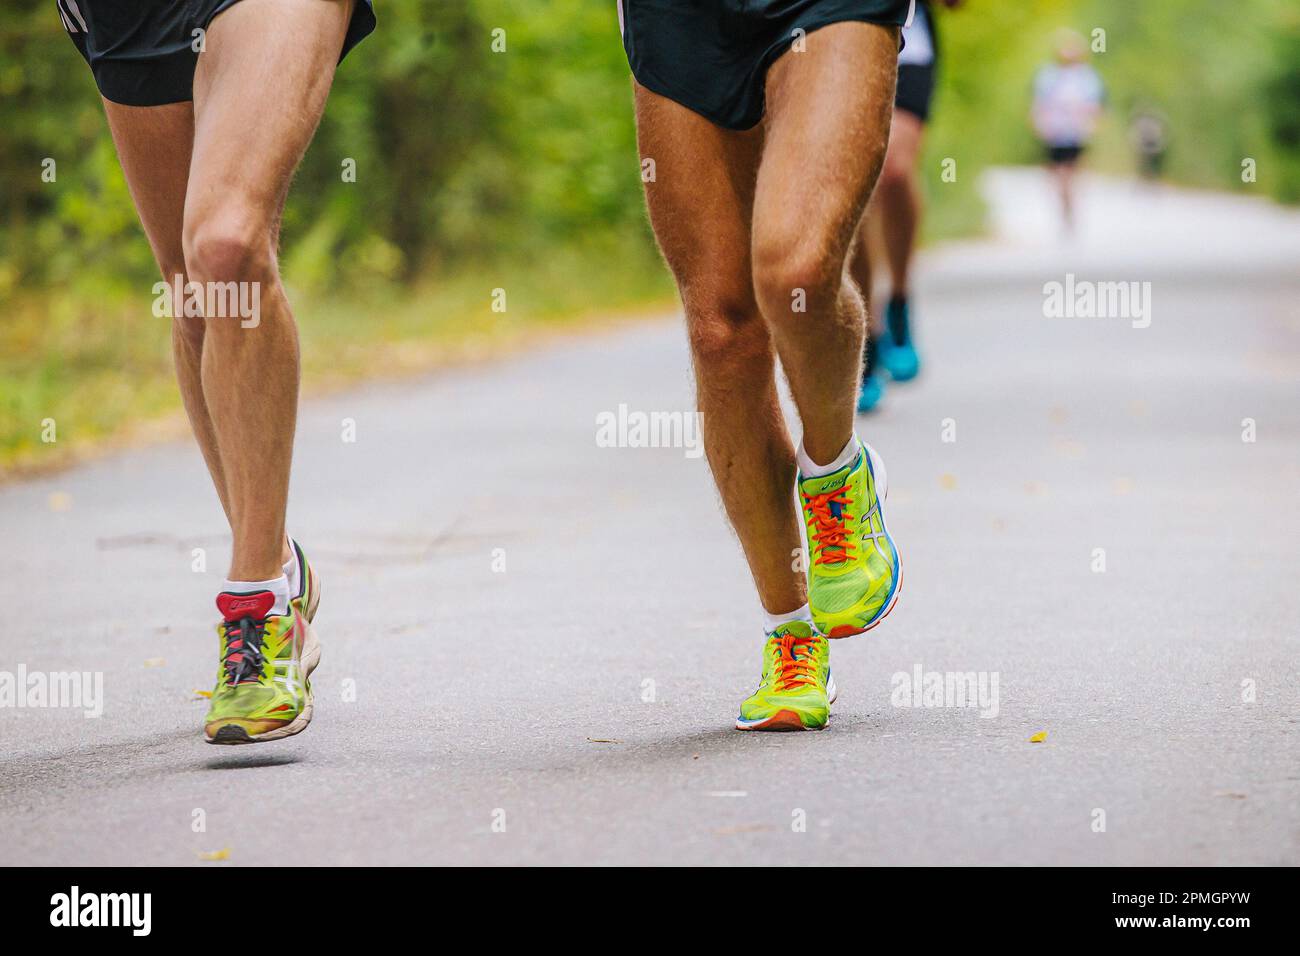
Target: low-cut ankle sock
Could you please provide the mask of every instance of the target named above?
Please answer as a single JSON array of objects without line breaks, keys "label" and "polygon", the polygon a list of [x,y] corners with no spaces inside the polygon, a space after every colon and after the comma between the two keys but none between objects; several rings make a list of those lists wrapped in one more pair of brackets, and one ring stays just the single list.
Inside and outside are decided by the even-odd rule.
[{"label": "low-cut ankle sock", "polygon": [[289,560],[283,564],[283,569],[289,585],[289,593],[291,597],[297,596],[301,588],[301,572],[296,542],[291,538],[287,538],[291,554]]},{"label": "low-cut ankle sock", "polygon": [[837,457],[831,462],[824,465],[814,462],[808,455],[801,440],[797,453],[797,461],[801,478],[820,477],[831,474],[851,464],[856,458],[862,446],[855,433],[849,440]]},{"label": "low-cut ankle sock", "polygon": [[288,613],[290,597],[289,580],[285,574],[273,579],[262,581],[238,581],[226,579],[222,591],[238,594],[245,594],[263,591],[271,591],[275,597],[275,602],[269,613],[273,615],[284,615]]},{"label": "low-cut ankle sock", "polygon": [[797,621],[812,623],[812,617],[809,605],[805,604],[791,612],[780,614],[772,614],[764,611],[765,627],[765,633],[772,634],[780,625]]}]

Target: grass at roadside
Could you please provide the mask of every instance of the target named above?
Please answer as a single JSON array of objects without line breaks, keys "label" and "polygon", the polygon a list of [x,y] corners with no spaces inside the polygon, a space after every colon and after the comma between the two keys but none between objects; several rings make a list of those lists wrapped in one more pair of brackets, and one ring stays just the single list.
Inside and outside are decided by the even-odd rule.
[{"label": "grass at roadside", "polygon": [[[621,244],[613,240],[583,249],[568,248],[524,262],[476,268],[404,288],[384,284],[346,294],[297,292],[289,279],[289,295],[299,319],[304,359],[304,392],[318,392],[365,379],[401,376],[468,359],[508,351],[547,332],[673,304],[673,290],[661,263],[638,236]],[[94,285],[16,297],[0,330],[0,478],[66,465],[91,449],[161,433],[181,433],[181,407],[172,372],[169,320],[152,315],[153,290]],[[494,311],[494,290],[504,290],[505,311]]]}]

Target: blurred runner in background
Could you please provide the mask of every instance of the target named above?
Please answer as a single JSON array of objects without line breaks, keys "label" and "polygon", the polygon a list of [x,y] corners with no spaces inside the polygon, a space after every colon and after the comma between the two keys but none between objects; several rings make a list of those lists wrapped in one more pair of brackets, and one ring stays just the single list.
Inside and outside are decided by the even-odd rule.
[{"label": "blurred runner in background", "polygon": [[[925,125],[929,118],[939,47],[930,0],[919,0],[912,23],[903,30],[905,45],[900,54],[893,120],[884,166],[868,209],[859,228],[850,267],[854,279],[868,303],[869,324],[858,410],[864,412],[874,409],[883,396],[885,371],[898,382],[912,379],[919,373],[919,357],[912,341],[909,302],[909,272],[922,213],[922,196],[917,167]],[[889,293],[882,327],[879,310],[872,308],[872,258],[882,249],[889,275]],[[956,8],[962,0],[941,0],[945,7]]]},{"label": "blurred runner in background", "polygon": [[1084,38],[1073,30],[1062,30],[1057,39],[1055,62],[1041,67],[1035,77],[1031,116],[1034,127],[1045,148],[1047,160],[1060,196],[1063,222],[1067,234],[1074,231],[1074,178],[1078,161],[1094,132],[1104,103],[1105,93],[1101,78],[1085,61],[1089,53]]}]

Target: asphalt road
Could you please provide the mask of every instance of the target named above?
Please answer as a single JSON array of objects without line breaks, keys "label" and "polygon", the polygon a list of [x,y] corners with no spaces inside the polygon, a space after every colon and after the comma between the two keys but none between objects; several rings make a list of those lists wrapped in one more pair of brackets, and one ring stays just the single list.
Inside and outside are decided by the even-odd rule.
[{"label": "asphalt road", "polygon": [[[1273,864],[1300,863],[1300,275],[1300,218],[1250,200],[1089,181],[1079,239],[1059,241],[1041,178],[1007,171],[990,179],[998,237],[929,253],[916,294],[924,379],[890,391],[884,411],[860,425],[890,466],[889,522],[906,563],[907,587],[893,616],[871,635],[832,646],[840,698],[824,734],[738,734],[730,725],[760,666],[757,605],[703,461],[682,448],[600,447],[596,423],[601,412],[689,410],[692,400],[683,332],[673,317],[551,346],[537,354],[309,402],[300,423],[290,522],[325,579],[315,721],[303,736],[259,747],[215,748],[201,741],[200,724],[215,669],[214,596],[228,555],[223,522],[196,450],[186,443],[133,451],[56,476],[0,488],[0,671],[103,673],[103,716],[71,708],[0,708],[0,861],[7,863],[258,865],[309,863]],[[1129,316],[1047,318],[1043,286],[1075,280],[1151,282],[1149,326]],[[983,675],[982,706],[901,706],[903,679],[918,671]],[[308,840],[285,846],[288,820],[302,822]],[[206,549],[207,572],[193,571],[194,548]]]}]

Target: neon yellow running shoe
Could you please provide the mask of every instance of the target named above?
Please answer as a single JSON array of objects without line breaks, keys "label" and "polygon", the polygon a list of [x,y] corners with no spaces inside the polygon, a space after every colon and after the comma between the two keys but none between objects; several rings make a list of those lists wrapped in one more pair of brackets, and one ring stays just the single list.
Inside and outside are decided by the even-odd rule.
[{"label": "neon yellow running shoe", "polygon": [[250,593],[221,592],[216,601],[224,620],[217,628],[221,644],[221,665],[205,723],[205,737],[210,744],[243,744],[281,739],[301,732],[312,720],[313,704],[310,676],[320,660],[320,647],[309,620],[293,600],[286,615],[270,615],[276,597],[269,590]]},{"label": "neon yellow running shoe", "polygon": [[887,478],[881,457],[864,442],[854,462],[830,475],[812,478],[798,477],[799,494],[803,512],[808,559],[809,603],[817,630],[832,639],[857,635],[875,626],[892,610],[901,587],[902,573],[898,551],[886,528],[881,504],[887,496]]},{"label": "neon yellow running shoe", "polygon": [[796,621],[780,625],[767,636],[764,652],[764,665],[759,686],[753,694],[743,702],[735,726],[741,730],[820,730],[829,725],[829,708],[837,693],[830,671],[828,642],[805,621]]}]

